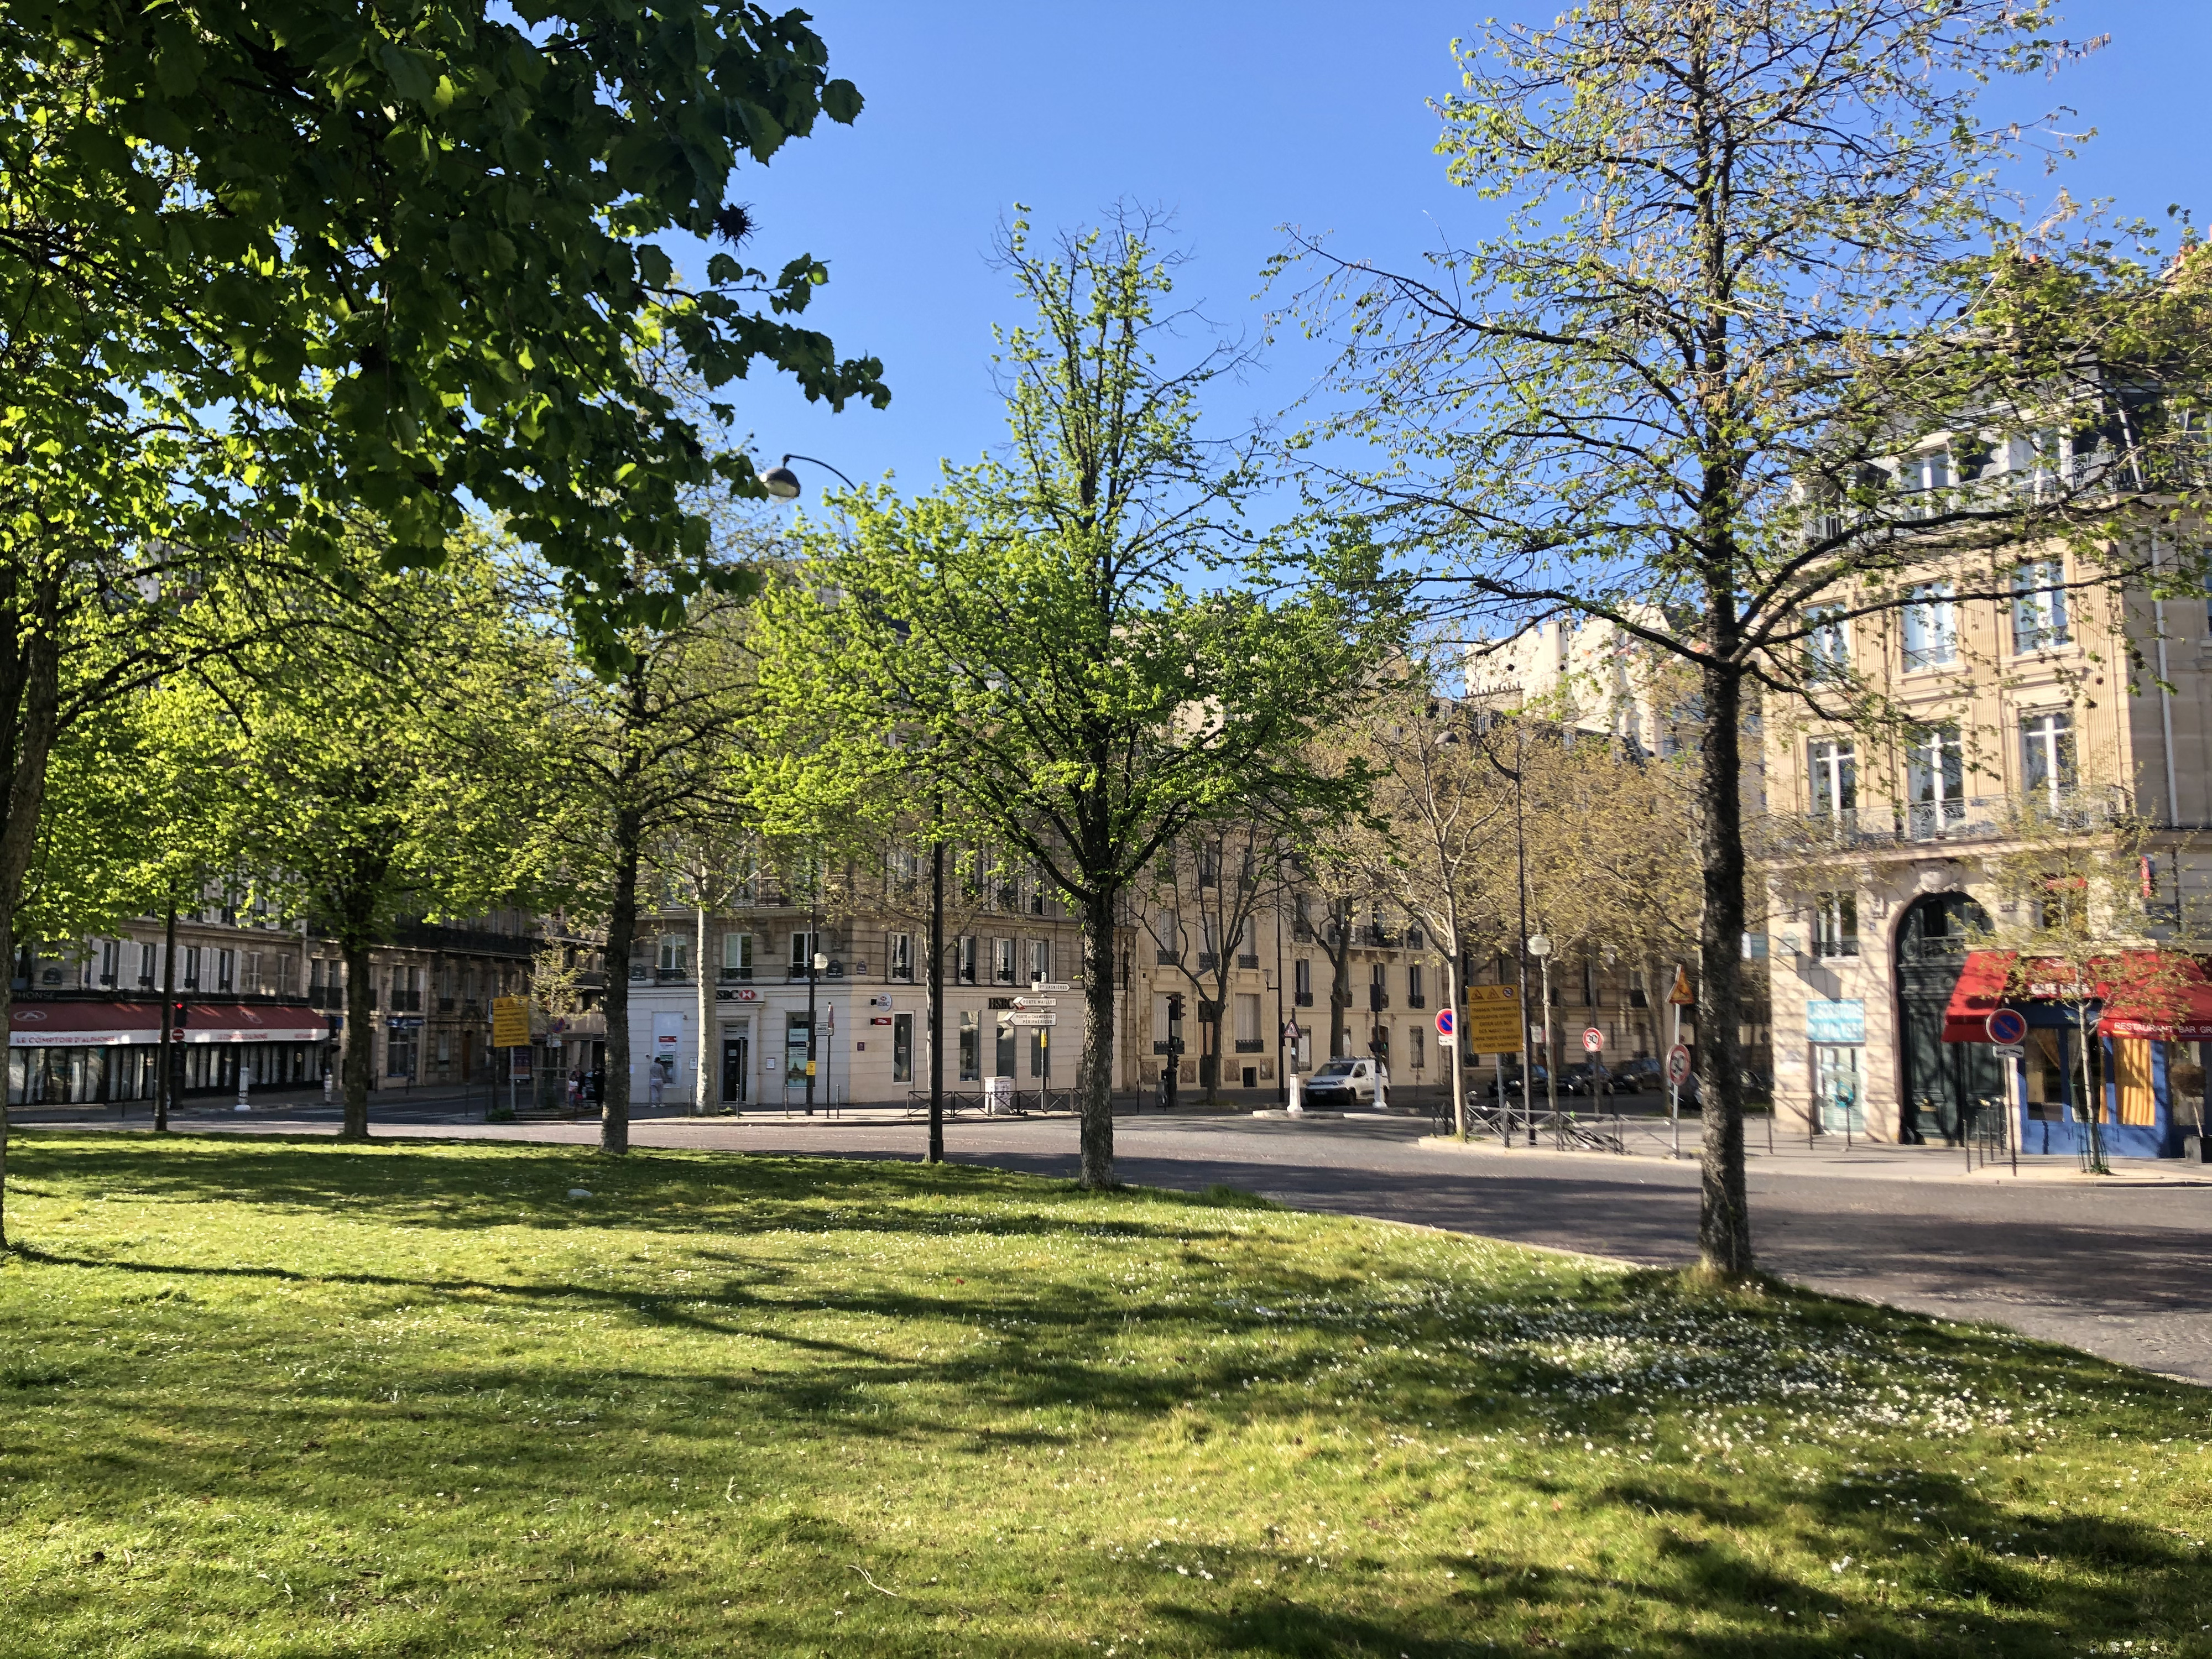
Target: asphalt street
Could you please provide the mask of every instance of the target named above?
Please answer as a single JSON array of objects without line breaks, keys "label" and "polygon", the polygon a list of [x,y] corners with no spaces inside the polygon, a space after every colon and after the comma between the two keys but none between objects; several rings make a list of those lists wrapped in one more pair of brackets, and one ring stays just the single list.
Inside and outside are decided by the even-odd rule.
[{"label": "asphalt street", "polygon": [[[2050,1164],[2017,1180],[1994,1170],[1968,1178],[1942,1150],[1864,1149],[1857,1157],[1789,1155],[1750,1157],[1755,1246],[1766,1269],[1805,1285],[1951,1318],[1993,1321],[2151,1370],[2212,1385],[2212,1186],[2166,1165],[2167,1184],[2095,1182]],[[1696,1166],[1657,1157],[1527,1149],[1474,1152],[1419,1145],[1427,1121],[1358,1116],[1324,1121],[1151,1115],[1117,1120],[1117,1176],[1130,1182],[1194,1190],[1218,1182],[1303,1208],[1360,1214],[1661,1266],[1694,1260]],[[647,1117],[634,1126],[635,1144],[867,1157],[918,1157],[925,1140],[919,1121],[860,1117],[806,1119],[766,1113],[735,1118]],[[1074,1125],[1067,1117],[957,1121],[947,1126],[952,1158],[1047,1176],[1070,1176],[1076,1169]],[[378,1114],[377,1133],[592,1142],[595,1122],[483,1124],[425,1102]],[[179,1128],[331,1133],[334,1115],[318,1105],[237,1119],[194,1113]]]}]

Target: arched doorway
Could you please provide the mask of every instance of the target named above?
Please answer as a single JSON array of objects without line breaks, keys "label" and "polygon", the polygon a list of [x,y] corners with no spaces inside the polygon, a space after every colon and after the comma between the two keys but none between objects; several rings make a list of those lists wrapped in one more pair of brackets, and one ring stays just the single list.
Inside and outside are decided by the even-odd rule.
[{"label": "arched doorway", "polygon": [[1962,970],[1972,939],[1989,934],[1990,919],[1980,905],[1964,893],[1948,892],[1923,896],[1908,907],[1895,939],[1895,968],[1898,993],[1901,1096],[1899,1140],[1913,1143],[1936,1137],[1957,1144],[1972,1103],[2004,1095],[2000,1065],[1990,1044],[1943,1042],[1944,1012]]}]

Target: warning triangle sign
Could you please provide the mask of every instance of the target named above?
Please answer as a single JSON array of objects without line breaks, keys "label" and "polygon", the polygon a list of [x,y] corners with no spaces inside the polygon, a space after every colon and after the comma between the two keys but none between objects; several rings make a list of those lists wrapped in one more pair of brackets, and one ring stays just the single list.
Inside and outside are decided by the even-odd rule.
[{"label": "warning triangle sign", "polygon": [[1669,1005],[1681,1006],[1694,1006],[1695,1000],[1684,968],[1678,963],[1674,986],[1666,1000]]}]

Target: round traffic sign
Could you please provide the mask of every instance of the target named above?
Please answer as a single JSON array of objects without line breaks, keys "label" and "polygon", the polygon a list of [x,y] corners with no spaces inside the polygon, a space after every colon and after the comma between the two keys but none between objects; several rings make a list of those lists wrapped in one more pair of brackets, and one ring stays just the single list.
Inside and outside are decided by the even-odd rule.
[{"label": "round traffic sign", "polygon": [[2016,1010],[1999,1009],[1989,1015],[1985,1023],[1988,1037],[1992,1043],[2002,1046],[2015,1046],[2023,1042],[2027,1029],[2024,1017]]},{"label": "round traffic sign", "polygon": [[1668,1053],[1666,1066],[1666,1074],[1670,1084],[1679,1085],[1688,1079],[1691,1071],[1691,1056],[1686,1046],[1677,1044]]},{"label": "round traffic sign", "polygon": [[1435,1024],[1437,1034],[1443,1037],[1451,1037],[1455,1030],[1455,1017],[1453,1009],[1447,1007],[1439,1010],[1436,1015]]},{"label": "round traffic sign", "polygon": [[1596,1054],[1602,1048],[1604,1042],[1604,1034],[1600,1028],[1593,1025],[1585,1028],[1582,1034],[1582,1044],[1587,1053]]}]

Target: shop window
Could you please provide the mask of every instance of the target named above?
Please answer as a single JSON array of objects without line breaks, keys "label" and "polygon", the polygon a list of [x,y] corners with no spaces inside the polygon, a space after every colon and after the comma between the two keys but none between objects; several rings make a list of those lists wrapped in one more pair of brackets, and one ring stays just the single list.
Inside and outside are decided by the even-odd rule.
[{"label": "shop window", "polygon": [[2113,1042],[2118,1116],[2118,1124],[2128,1126],[2151,1126],[2156,1123],[2156,1103],[2154,1083],[2153,1044],[2147,1039],[2120,1037]]},{"label": "shop window", "polygon": [[911,1083],[913,1073],[913,1016],[909,1012],[892,1015],[892,1079],[896,1083]]},{"label": "shop window", "polygon": [[978,1016],[973,1010],[961,1012],[958,1036],[958,1081],[975,1082],[981,1079],[981,1036]]},{"label": "shop window", "polygon": [[2065,1106],[2069,1097],[2065,1032],[2057,1028],[2031,1028],[2027,1036],[2023,1067],[2026,1113],[2028,1121],[2057,1122],[2065,1119]]}]

